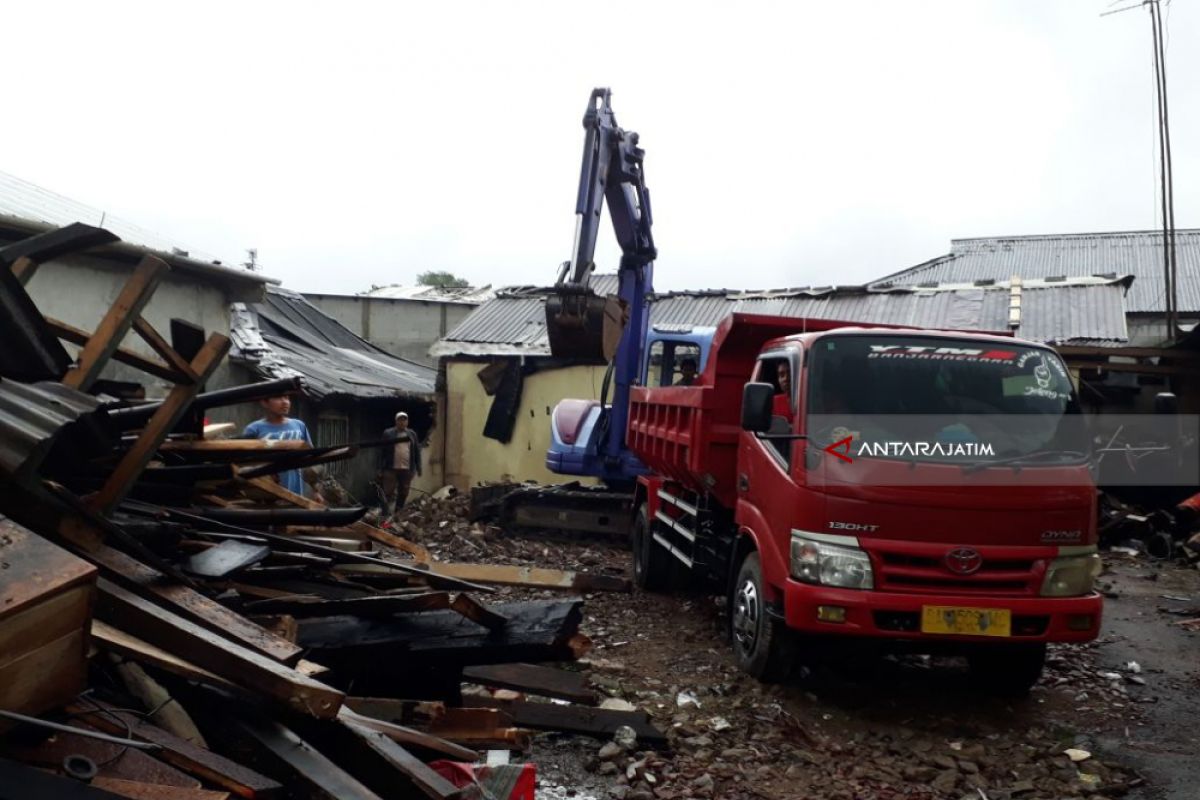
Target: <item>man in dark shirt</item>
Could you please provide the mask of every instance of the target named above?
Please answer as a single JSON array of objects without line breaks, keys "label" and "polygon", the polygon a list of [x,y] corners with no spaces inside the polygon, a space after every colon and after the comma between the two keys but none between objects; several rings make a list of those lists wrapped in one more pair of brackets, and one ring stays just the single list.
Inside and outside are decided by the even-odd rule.
[{"label": "man in dark shirt", "polygon": [[395,417],[395,426],[383,431],[383,438],[394,441],[392,445],[381,448],[382,458],[380,479],[385,498],[385,515],[391,516],[405,506],[413,478],[421,474],[421,451],[420,442],[416,432],[408,427],[408,414],[400,411]]},{"label": "man in dark shirt", "polygon": [[689,358],[684,358],[680,363],[680,369],[681,377],[675,382],[674,386],[690,386],[694,385],[697,373],[697,364],[695,359]]}]

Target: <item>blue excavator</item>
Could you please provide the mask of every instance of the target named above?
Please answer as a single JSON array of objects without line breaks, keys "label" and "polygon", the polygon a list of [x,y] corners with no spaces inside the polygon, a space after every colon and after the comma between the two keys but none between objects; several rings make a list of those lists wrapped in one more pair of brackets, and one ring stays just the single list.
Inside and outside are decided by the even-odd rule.
[{"label": "blue excavator", "polygon": [[[657,252],[653,239],[650,194],[645,182],[644,152],[639,146],[639,134],[619,128],[612,109],[610,89],[597,87],[592,93],[582,122],[586,132],[577,198],[574,246],[571,260],[563,263],[553,292],[544,306],[552,356],[587,363],[609,362],[599,400],[562,399],[552,414],[552,442],[546,458],[547,468],[559,474],[598,478],[618,493],[631,487],[637,476],[648,470],[624,445],[630,392],[633,385],[668,385],[703,370],[714,329],[679,326],[661,330],[650,326],[648,297],[653,291],[653,270]],[[595,251],[605,204],[621,251],[617,295],[600,296],[591,288]]]}]

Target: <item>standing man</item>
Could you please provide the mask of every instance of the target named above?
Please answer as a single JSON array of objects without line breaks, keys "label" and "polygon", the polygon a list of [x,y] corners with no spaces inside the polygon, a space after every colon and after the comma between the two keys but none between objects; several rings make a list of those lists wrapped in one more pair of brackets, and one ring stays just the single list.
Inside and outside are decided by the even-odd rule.
[{"label": "standing man", "polygon": [[395,417],[395,426],[383,431],[383,438],[395,442],[390,446],[382,447],[381,483],[385,498],[385,514],[389,517],[405,506],[414,475],[421,475],[420,443],[417,434],[407,426],[409,421],[407,412],[398,412]]},{"label": "standing man", "polygon": [[[300,420],[290,418],[290,399],[286,394],[259,400],[267,416],[248,425],[243,432],[243,438],[271,440],[303,440],[312,448],[312,441],[305,423]],[[288,490],[300,495],[304,495],[304,483],[300,469],[294,469],[275,474],[275,480]]]}]

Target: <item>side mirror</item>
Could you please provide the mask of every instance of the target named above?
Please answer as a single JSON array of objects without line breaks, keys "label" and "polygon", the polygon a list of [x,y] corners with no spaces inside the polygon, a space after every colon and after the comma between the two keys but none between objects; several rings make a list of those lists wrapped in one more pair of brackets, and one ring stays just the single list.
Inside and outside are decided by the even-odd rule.
[{"label": "side mirror", "polygon": [[773,399],[775,392],[775,388],[772,384],[752,382],[745,384],[743,392],[743,401],[741,413],[741,426],[744,430],[756,433],[768,433],[771,427]]},{"label": "side mirror", "polygon": [[1178,398],[1174,393],[1164,392],[1160,392],[1155,395],[1153,406],[1153,412],[1156,414],[1178,414]]}]

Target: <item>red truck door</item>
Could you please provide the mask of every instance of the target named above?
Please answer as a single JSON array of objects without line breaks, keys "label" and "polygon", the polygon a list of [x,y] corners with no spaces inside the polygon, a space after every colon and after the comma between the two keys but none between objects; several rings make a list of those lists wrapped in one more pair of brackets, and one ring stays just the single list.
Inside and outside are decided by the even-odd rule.
[{"label": "red truck door", "polygon": [[[738,522],[757,537],[766,584],[780,586],[787,576],[787,561],[791,527],[796,517],[797,486],[793,474],[793,460],[804,456],[804,443],[800,440],[760,439],[749,433],[742,433],[738,480]],[[778,391],[772,433],[797,433],[802,413],[801,401],[803,380],[801,350],[794,345],[784,349],[767,351],[759,357],[752,380],[775,384]]]}]

